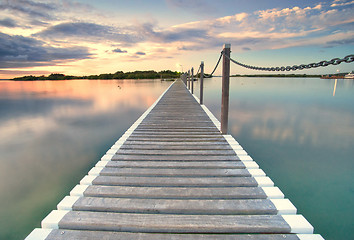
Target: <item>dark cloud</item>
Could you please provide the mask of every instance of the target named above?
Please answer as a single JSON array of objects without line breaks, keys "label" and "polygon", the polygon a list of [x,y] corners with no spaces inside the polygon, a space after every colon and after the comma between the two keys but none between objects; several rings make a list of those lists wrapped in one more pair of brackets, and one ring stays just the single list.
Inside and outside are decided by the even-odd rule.
[{"label": "dark cloud", "polygon": [[127,51],[125,50],[119,49],[121,48],[117,48],[113,50],[112,51],[112,52],[119,53],[127,53]]},{"label": "dark cloud", "polygon": [[43,39],[70,39],[74,38],[83,40],[97,42],[95,41],[107,40],[123,44],[126,44],[123,46],[129,46],[133,43],[148,41],[154,42],[169,43],[179,41],[187,41],[205,39],[209,37],[207,31],[203,29],[191,29],[177,28],[172,30],[158,31],[154,30],[156,25],[150,23],[120,28],[92,23],[80,22],[72,23],[64,23],[52,26],[34,35]]},{"label": "dark cloud", "polygon": [[168,43],[178,41],[188,41],[201,39],[205,39],[209,37],[207,31],[208,30],[196,28],[194,29],[177,28],[172,30],[160,31],[156,31],[154,30],[155,26],[150,23],[146,23],[141,25],[139,26],[141,27],[137,27],[138,31],[138,33],[144,36],[148,39],[157,42],[161,42]]},{"label": "dark cloud", "polygon": [[250,51],[252,49],[248,47],[243,47],[242,50],[246,51]]},{"label": "dark cloud", "polygon": [[6,34],[0,33],[0,68],[22,67],[39,66],[51,65],[61,60],[72,60],[85,59],[90,58],[90,54],[87,48],[81,47],[57,48],[49,46],[43,42],[32,38],[20,36],[16,35],[12,36]]},{"label": "dark cloud", "polygon": [[12,19],[10,18],[5,18],[1,20],[0,21],[0,26],[9,27],[7,28],[12,28],[17,26],[16,22]]},{"label": "dark cloud", "polygon": [[138,51],[139,52],[134,53],[137,55],[146,55],[146,53]]},{"label": "dark cloud", "polygon": [[8,1],[3,1],[0,5],[0,9],[4,10],[8,10],[16,14],[22,14],[26,15],[30,17],[44,19],[50,20],[55,19],[53,14],[51,13],[57,9],[57,5],[53,3],[33,2],[35,1],[27,0],[10,0]]},{"label": "dark cloud", "polygon": [[330,41],[326,43],[327,45],[327,47],[331,47],[341,45],[353,45],[354,43],[354,38],[347,38],[349,39],[345,39]]},{"label": "dark cloud", "polygon": [[166,0],[166,1],[168,5],[173,7],[178,8],[184,11],[191,11],[199,14],[206,15],[204,14],[216,13],[214,12],[219,10],[216,6],[221,6],[219,5],[221,4],[216,1],[198,0],[192,0],[194,1],[188,0]]},{"label": "dark cloud", "polygon": [[52,26],[34,35],[40,37],[44,39],[62,39],[75,38],[82,39],[86,41],[95,41],[104,39],[119,42],[128,42],[130,43],[139,41],[137,37],[131,34],[127,33],[120,33],[119,29],[112,27],[93,23],[79,22],[67,22],[69,23],[64,23]]}]

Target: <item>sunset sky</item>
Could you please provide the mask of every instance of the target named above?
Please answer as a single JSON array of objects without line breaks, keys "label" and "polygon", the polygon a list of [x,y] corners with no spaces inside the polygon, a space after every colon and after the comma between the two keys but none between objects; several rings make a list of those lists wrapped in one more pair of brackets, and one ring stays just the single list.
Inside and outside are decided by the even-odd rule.
[{"label": "sunset sky", "polygon": [[[354,54],[354,1],[348,0],[186,0],[52,0],[45,1],[28,0],[0,0],[0,79],[26,75],[47,75],[51,73],[63,73],[69,75],[86,75],[104,73],[113,73],[117,71],[152,70],[158,71],[168,69],[176,71],[185,71],[192,67],[198,68],[200,61],[204,61],[206,72],[211,72],[214,67],[224,43],[231,43],[232,58],[245,64],[261,66],[279,66],[311,63]],[[339,72],[348,72],[354,70],[354,63],[343,63],[337,66],[298,71],[292,73],[322,74]],[[247,73],[254,74],[261,73],[232,65],[230,72],[243,74]],[[219,68],[215,74],[221,73]]]}]

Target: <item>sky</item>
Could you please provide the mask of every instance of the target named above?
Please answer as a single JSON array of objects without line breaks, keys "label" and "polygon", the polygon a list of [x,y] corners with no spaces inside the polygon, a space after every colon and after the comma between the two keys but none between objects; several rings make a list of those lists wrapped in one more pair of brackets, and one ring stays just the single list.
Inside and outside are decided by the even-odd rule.
[{"label": "sky", "polygon": [[[231,44],[231,58],[248,65],[272,67],[304,64],[337,58],[341,58],[354,53],[354,1],[349,0],[217,0],[83,0],[0,0],[0,80],[26,75],[47,75],[51,73],[62,73],[68,75],[88,75],[121,71],[148,70],[161,70],[186,71],[192,67],[197,70],[202,60],[205,64],[205,72],[212,72],[225,42]],[[302,74],[326,74],[338,72],[349,72],[354,70],[354,63],[343,63],[337,66],[290,72]],[[249,74],[270,73],[247,69],[231,64],[231,74]],[[220,74],[221,66],[215,73]]]}]

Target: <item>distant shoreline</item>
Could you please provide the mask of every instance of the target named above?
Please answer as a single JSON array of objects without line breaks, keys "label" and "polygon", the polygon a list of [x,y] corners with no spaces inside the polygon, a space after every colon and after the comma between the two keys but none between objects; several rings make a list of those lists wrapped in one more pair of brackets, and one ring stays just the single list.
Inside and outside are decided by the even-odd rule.
[{"label": "distant shoreline", "polygon": [[[0,79],[0,81],[49,81],[72,80],[125,80],[129,79],[133,80],[154,79],[159,79],[169,81],[180,77],[181,73],[168,70],[158,72],[152,71],[146,71],[124,72],[120,71],[113,74],[112,73],[95,75],[83,76],[75,76],[60,74],[51,74],[47,76],[33,76],[33,75],[18,77],[10,79]],[[339,78],[344,78],[344,73],[340,74],[328,75],[308,74],[245,74],[243,75],[239,74],[229,76],[231,77],[247,77],[252,78],[256,77],[265,78],[316,78],[329,79],[336,78],[335,75]],[[220,76],[212,76],[215,77],[222,77]]]},{"label": "distant shoreline", "polygon": [[8,80],[13,81],[35,81],[58,80],[80,80],[84,79],[91,80],[108,80],[131,79],[170,79],[179,78],[181,74],[180,72],[168,70],[164,70],[159,72],[152,70],[147,71],[140,71],[128,72],[118,71],[115,73],[111,73],[95,75],[83,76],[78,76],[66,75],[58,73],[53,73],[47,76],[41,75],[43,76],[34,76],[32,75],[13,78]]}]

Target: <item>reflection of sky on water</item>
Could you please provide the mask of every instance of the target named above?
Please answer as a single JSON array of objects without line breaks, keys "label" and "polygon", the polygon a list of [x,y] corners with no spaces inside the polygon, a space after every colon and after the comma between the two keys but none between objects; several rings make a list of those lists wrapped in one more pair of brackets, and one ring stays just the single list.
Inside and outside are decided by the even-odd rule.
[{"label": "reflection of sky on water", "polygon": [[35,227],[39,227],[41,221],[72,188],[88,171],[124,132],[156,99],[167,87],[170,83],[144,80],[138,81],[79,81],[9,82],[0,82],[0,207],[0,239],[22,239]]},{"label": "reflection of sky on water", "polygon": [[[354,195],[353,177],[354,133],[354,80],[337,80],[336,93],[333,97],[334,79],[297,79],[253,78],[232,78],[230,86],[230,98],[229,131],[249,153],[281,189],[297,208],[299,213],[303,214],[315,226],[315,231],[322,234],[325,239],[350,239],[354,234],[352,226],[352,216],[354,209],[352,202]],[[221,87],[221,78],[205,79],[205,103],[218,119],[220,115]],[[199,86],[197,86],[197,95],[199,95]]]}]

